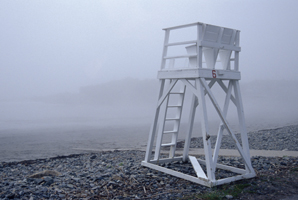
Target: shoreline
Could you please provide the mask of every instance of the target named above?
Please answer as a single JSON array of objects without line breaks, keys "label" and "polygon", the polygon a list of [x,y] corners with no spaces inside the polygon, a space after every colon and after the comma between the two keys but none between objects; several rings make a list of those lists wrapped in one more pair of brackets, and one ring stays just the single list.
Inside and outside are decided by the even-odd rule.
[{"label": "shoreline", "polygon": [[[298,136],[298,124],[294,124],[275,128],[264,129],[248,132],[248,136],[249,140],[250,150],[266,150],[289,151],[298,151],[298,138],[290,136],[295,134],[288,130],[293,127],[296,131]],[[29,160],[43,159],[52,158],[63,156],[69,156],[78,154],[82,154],[92,152],[106,151],[121,150],[140,150],[145,151],[146,147],[146,143],[139,144],[139,147],[131,146],[123,148],[119,146],[114,148],[96,148],[94,140],[92,141],[93,145],[91,145],[91,148],[81,147],[77,147],[77,142],[75,145],[67,146],[67,149],[61,150],[65,152],[60,154],[59,154],[58,150],[54,155],[46,156],[48,155],[35,156],[31,159],[29,155],[25,155],[29,159],[21,159],[20,158],[4,160],[3,157],[0,162],[18,162]],[[235,146],[229,146],[231,143],[231,138],[226,134],[224,134],[221,149],[235,149]],[[190,148],[196,148],[203,149],[202,143],[199,144],[203,137],[192,137],[191,142]],[[269,135],[264,136],[271,140],[266,143],[270,142],[270,145],[259,141],[260,135],[267,134],[271,132],[275,137],[270,138]],[[290,141],[290,144],[284,143],[277,140],[279,135],[285,136],[286,134],[286,138],[283,138],[283,141],[288,140]],[[216,136],[211,136],[211,140],[213,147],[216,140]],[[177,144],[177,148],[181,148],[184,142],[180,140]],[[239,133],[235,133],[236,137],[241,141]],[[121,129],[115,128],[115,133]],[[5,156],[8,157],[11,153],[7,152],[9,154]],[[71,134],[66,134],[65,138]],[[87,139],[85,142],[86,143],[90,142]],[[95,135],[92,135],[91,138],[95,137]],[[140,128],[136,130],[142,130]],[[281,131],[279,134],[279,129]],[[3,154],[3,149],[1,153]],[[46,151],[46,149],[43,150]]]},{"label": "shoreline", "polygon": [[[130,200],[133,199],[203,199],[208,197],[206,196],[216,195],[220,198],[227,199],[227,194],[234,199],[284,199],[287,197],[294,199],[298,196],[298,157],[282,156],[284,157],[273,157],[253,156],[251,159],[253,167],[257,174],[255,178],[242,180],[219,186],[213,188],[209,188],[141,166],[141,161],[144,159],[145,151],[126,149],[120,150],[115,149],[110,151],[92,152],[60,156],[49,158],[28,160],[11,162],[0,162],[0,199],[9,199],[18,198],[31,200],[42,199],[122,199]],[[297,141],[292,139],[298,134],[298,125],[293,125],[275,129],[257,131],[252,133],[263,141],[270,139],[272,135],[277,136],[274,145],[278,147],[279,144],[296,145]],[[194,176],[195,173],[190,163],[177,162],[170,164],[165,164],[164,167]],[[227,165],[243,168],[244,165],[239,157],[231,156],[219,156],[218,162]],[[231,176],[231,172],[217,169],[216,178],[223,178]],[[270,148],[270,146],[264,146],[264,142],[255,143],[263,148]],[[204,156],[197,155],[198,158],[204,159]],[[199,144],[195,141],[193,145]]]}]

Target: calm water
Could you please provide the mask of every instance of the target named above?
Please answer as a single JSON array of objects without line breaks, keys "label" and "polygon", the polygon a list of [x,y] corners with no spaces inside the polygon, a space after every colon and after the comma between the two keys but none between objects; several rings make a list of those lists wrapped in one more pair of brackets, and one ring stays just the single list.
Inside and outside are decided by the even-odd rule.
[{"label": "calm water", "polygon": [[[0,117],[0,161],[9,161],[42,158],[77,153],[83,153],[76,148],[87,149],[104,149],[127,148],[136,148],[145,147],[148,139],[148,135],[154,114],[154,109],[147,107],[132,108],[126,107],[121,108],[80,105],[71,105],[51,104],[36,102],[1,102],[0,105],[1,112]],[[252,110],[248,110],[246,118],[248,132],[249,131],[272,128],[293,124],[298,122],[296,115],[288,111],[274,113],[264,107],[262,113],[260,109],[258,114],[253,114]],[[211,121],[209,125],[211,134],[216,134],[219,120],[211,117]],[[201,136],[199,123],[195,123],[193,136]],[[181,127],[181,132],[179,135],[179,141],[185,137],[186,128],[184,123]],[[236,132],[238,130],[234,119],[231,119],[231,125]]]}]

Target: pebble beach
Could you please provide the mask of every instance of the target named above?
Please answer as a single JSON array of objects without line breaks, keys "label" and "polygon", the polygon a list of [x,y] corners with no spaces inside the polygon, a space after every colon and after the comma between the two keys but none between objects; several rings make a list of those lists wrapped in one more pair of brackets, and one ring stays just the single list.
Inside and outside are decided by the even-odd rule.
[{"label": "pebble beach", "polygon": [[[0,199],[28,199],[32,200],[37,199],[209,199],[208,195],[217,194],[220,199],[284,199],[298,194],[298,161],[297,157],[252,157],[252,164],[257,174],[255,178],[239,181],[214,188],[210,188],[196,184],[141,166],[141,162],[144,158],[145,152],[137,150],[129,150],[123,151],[115,150],[113,151],[106,151],[86,153],[54,157],[50,158],[0,163]],[[268,150],[297,151],[297,144],[298,125],[285,126],[286,127],[256,131],[248,133],[251,149]],[[171,164],[165,164],[164,167],[177,170],[192,175],[196,174],[189,163],[176,162]],[[218,162],[228,165],[239,167],[243,167],[240,157],[234,157],[220,156]],[[233,149],[235,146],[230,145],[228,136],[223,137],[223,144],[222,148]],[[217,178],[223,178],[231,175],[231,172],[217,170]],[[201,138],[193,138],[191,144],[191,148],[200,147],[200,143]],[[183,141],[178,144],[183,147]]]}]

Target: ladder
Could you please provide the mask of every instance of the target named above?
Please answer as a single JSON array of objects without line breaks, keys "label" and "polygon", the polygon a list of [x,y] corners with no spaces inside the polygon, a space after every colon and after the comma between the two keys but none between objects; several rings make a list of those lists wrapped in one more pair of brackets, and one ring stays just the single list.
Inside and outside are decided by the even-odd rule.
[{"label": "ladder", "polygon": [[[245,178],[251,178],[255,176],[250,159],[249,147],[239,84],[241,78],[239,70],[239,53],[241,49],[239,46],[239,38],[240,31],[198,22],[196,23],[167,28],[165,29],[165,37],[162,56],[161,69],[158,73],[158,78],[160,81],[160,86],[157,104],[154,119],[150,131],[146,150],[145,159],[141,164],[144,166],[181,178],[210,187],[231,182]],[[245,169],[225,165],[217,163],[224,129],[231,136],[240,155],[242,157]],[[198,108],[200,114],[205,160],[198,159],[189,155],[190,142],[192,134],[196,110]],[[190,91],[193,95],[190,108],[184,147],[182,156],[176,155],[177,140],[181,122],[183,107],[185,103],[185,98],[186,90]],[[208,96],[218,115],[221,121],[218,127],[217,138],[215,146],[213,150],[211,149],[210,134],[207,113],[206,101],[205,96]],[[159,164],[166,163],[170,163],[176,161],[191,162],[197,177],[192,176],[173,170],[163,167]],[[230,102],[236,106],[241,136],[241,144],[237,139],[227,119],[227,115]],[[196,33],[194,39],[189,39],[181,41],[170,41],[170,32],[181,29],[189,28],[190,27],[195,28]],[[223,107],[221,108],[211,89],[216,82],[226,94]],[[217,169],[229,170],[239,175],[217,180],[215,174]],[[188,54],[169,55],[169,47],[181,47],[185,49]],[[186,66],[177,65],[179,59],[187,59],[189,64]],[[166,146],[169,151],[167,157],[160,156]],[[201,165],[206,165],[205,172]],[[165,139],[171,140],[164,143]],[[155,152],[152,152],[155,144]],[[173,104],[173,99],[177,100]],[[170,135],[170,139],[165,137]],[[217,63],[221,63],[220,67]],[[224,81],[228,82],[226,85]]]},{"label": "ladder", "polygon": [[[167,96],[165,100],[165,104],[164,108],[163,115],[161,118],[162,122],[160,124],[157,139],[154,158],[155,160],[159,160],[161,147],[170,147],[169,156],[169,158],[174,158],[177,141],[179,129],[180,128],[181,118],[184,100],[186,88],[187,87],[183,85],[180,89],[179,91],[170,91]],[[162,143],[164,134],[165,135],[171,135],[171,141],[167,143]],[[165,129],[168,124],[172,128],[169,130],[165,130]],[[177,81],[171,79],[170,84]],[[171,102],[172,98],[176,100],[176,102]]]}]

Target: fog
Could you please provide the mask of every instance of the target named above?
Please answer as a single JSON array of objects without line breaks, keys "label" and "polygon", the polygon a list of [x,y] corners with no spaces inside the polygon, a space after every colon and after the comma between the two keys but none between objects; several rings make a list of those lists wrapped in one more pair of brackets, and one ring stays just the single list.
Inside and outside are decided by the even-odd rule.
[{"label": "fog", "polygon": [[[1,141],[16,133],[16,136],[33,133],[34,137],[47,133],[65,135],[73,133],[91,133],[107,145],[103,148],[130,146],[128,137],[142,137],[137,141],[143,145],[147,139],[147,135],[152,121],[157,100],[158,88],[157,72],[160,66],[162,47],[164,36],[162,28],[194,22],[202,22],[241,30],[241,39],[240,68],[242,80],[240,81],[247,126],[250,131],[267,128],[273,128],[297,123],[298,77],[298,55],[298,28],[295,23],[298,16],[296,10],[298,2],[294,0],[278,1],[199,1],[195,0],[185,1],[131,1],[95,1],[63,0],[41,1],[1,0],[0,5],[0,127]],[[210,120],[218,120],[216,114],[211,111]],[[104,138],[104,133],[110,129],[110,138]],[[86,139],[85,147],[89,145],[85,136],[71,140]],[[112,143],[117,138],[118,144]],[[26,138],[19,139],[25,143]]]}]

